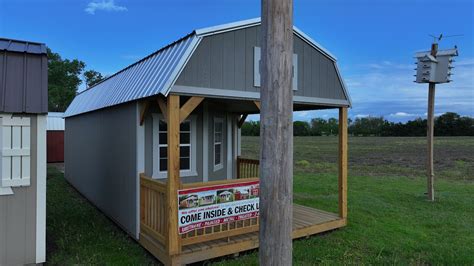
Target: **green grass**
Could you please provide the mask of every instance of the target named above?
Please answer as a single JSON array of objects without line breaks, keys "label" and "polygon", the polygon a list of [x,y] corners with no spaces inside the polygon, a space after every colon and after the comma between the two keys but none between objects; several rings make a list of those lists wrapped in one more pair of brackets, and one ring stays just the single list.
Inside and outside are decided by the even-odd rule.
[{"label": "green grass", "polygon": [[141,265],[158,262],[150,255],[137,243],[85,199],[65,181],[63,174],[54,168],[48,166],[47,195],[47,264],[56,265],[90,264],[125,265]]},{"label": "green grass", "polygon": [[[435,264],[474,265],[474,138],[436,138],[435,144],[436,178],[436,202],[430,203],[425,200],[424,156],[425,142],[423,138],[351,138],[349,144],[349,185],[348,197],[349,223],[347,227],[294,242],[294,265],[335,264]],[[159,263],[142,248],[83,198],[64,181],[63,175],[50,167],[48,179],[48,215],[47,220],[48,250],[48,264],[154,264]],[[296,137],[295,144],[294,202],[300,204],[333,212],[337,211],[337,137]],[[259,255],[253,250],[237,258],[226,258],[210,261],[217,265],[257,265]],[[244,136],[242,151],[244,157],[255,158],[258,154],[258,138]]]}]

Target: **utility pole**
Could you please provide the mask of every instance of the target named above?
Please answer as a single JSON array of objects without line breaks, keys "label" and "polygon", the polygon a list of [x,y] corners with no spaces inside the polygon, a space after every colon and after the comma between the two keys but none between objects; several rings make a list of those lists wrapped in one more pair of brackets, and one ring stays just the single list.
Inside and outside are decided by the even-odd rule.
[{"label": "utility pole", "polygon": [[260,242],[259,255],[260,265],[292,265],[292,252],[293,182],[293,95],[292,84],[293,52],[293,0],[262,0],[261,72],[261,137],[260,141],[261,153],[260,158],[261,162],[260,167]]},{"label": "utility pole", "polygon": [[[428,104],[427,121],[427,146],[428,144],[427,153],[427,169],[428,167],[427,176],[427,193],[429,201],[434,201],[434,171],[433,152],[434,130],[434,115],[435,93],[435,82],[429,82]],[[438,43],[434,42],[431,47],[431,51],[430,53],[435,59],[437,54],[438,48]]]}]

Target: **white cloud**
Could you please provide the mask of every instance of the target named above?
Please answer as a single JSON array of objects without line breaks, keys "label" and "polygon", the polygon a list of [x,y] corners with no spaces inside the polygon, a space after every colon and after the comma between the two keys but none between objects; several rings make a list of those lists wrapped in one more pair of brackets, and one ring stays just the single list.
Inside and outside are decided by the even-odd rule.
[{"label": "white cloud", "polygon": [[358,114],[353,117],[357,118],[366,118],[370,116],[369,114]]},{"label": "white cloud", "polygon": [[127,11],[128,9],[124,6],[115,5],[114,0],[103,0],[101,1],[93,1],[89,3],[88,4],[84,11],[92,15],[94,15],[96,11],[100,10],[104,11],[113,12]]},{"label": "white cloud", "polygon": [[397,112],[393,114],[391,114],[388,116],[395,117],[411,117],[420,116],[416,114],[412,114],[404,112]]},{"label": "white cloud", "polygon": [[[369,114],[372,116],[385,116],[397,121],[401,121],[422,116],[427,109],[428,85],[414,83],[414,66],[409,67],[403,63],[399,63],[385,62],[381,61],[380,65],[359,65],[357,70],[354,74],[345,76],[349,91],[351,95],[353,105],[350,113],[357,114]],[[474,98],[474,58],[463,58],[454,63],[455,68],[454,71],[453,82],[445,84],[440,84],[436,86],[436,104],[435,108],[437,113],[454,112],[464,115],[474,115],[474,110],[473,106]],[[412,118],[408,115],[414,115]]]}]

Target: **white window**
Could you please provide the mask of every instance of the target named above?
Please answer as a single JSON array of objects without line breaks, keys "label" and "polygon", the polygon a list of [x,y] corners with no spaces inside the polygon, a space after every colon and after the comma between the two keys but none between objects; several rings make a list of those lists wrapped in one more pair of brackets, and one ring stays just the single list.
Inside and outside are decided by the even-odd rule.
[{"label": "white window", "polygon": [[219,117],[214,117],[213,133],[214,144],[213,146],[214,150],[213,155],[214,153],[214,172],[223,168],[223,132],[224,122],[223,118]]},{"label": "white window", "polygon": [[0,171],[1,175],[0,180],[0,194],[11,194],[11,190],[10,187],[25,186],[30,186],[30,118],[14,116],[11,114],[0,114],[0,167]]},{"label": "white window", "polygon": [[[195,116],[189,116],[191,117],[180,124],[180,176],[197,176],[196,165],[196,120]],[[168,157],[167,128],[167,124],[161,115],[153,114],[153,178],[167,178]]]},{"label": "white window", "polygon": [[[261,70],[260,64],[261,62],[261,51],[260,47],[254,47],[254,86],[256,87],[260,87],[261,85],[261,74],[260,76]],[[298,58],[297,54],[293,54],[293,63],[292,84],[293,90],[297,90],[298,85],[297,80],[298,82],[297,76],[298,78]]]}]

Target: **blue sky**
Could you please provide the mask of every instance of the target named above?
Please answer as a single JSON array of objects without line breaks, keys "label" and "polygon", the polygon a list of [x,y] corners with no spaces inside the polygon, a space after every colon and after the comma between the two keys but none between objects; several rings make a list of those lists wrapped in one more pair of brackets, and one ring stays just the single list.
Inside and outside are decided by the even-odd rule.
[{"label": "blue sky", "polygon": [[[348,114],[352,117],[381,116],[393,121],[404,121],[426,115],[427,84],[413,84],[414,52],[429,49],[432,40],[427,34],[462,34],[465,36],[441,40],[440,49],[458,46],[461,55],[455,61],[454,83],[437,85],[436,106],[435,112],[439,114],[450,111],[474,117],[474,1],[468,0],[423,1],[411,0],[324,0],[320,1],[306,0],[294,0],[294,24],[338,57],[338,63],[353,100],[353,107]],[[54,51],[66,58],[78,58],[86,62],[87,67],[107,74],[111,74],[195,29],[260,16],[260,0],[188,0],[159,1],[93,0],[51,0],[47,1],[31,0],[0,0],[0,37],[44,42]],[[334,111],[295,112],[295,120],[308,120],[313,117],[329,117],[337,115]]]}]

